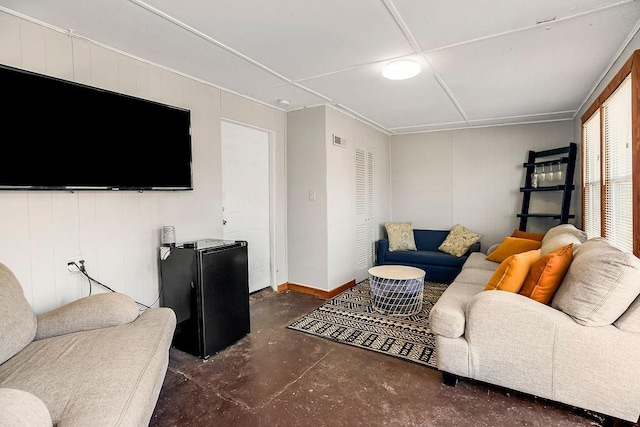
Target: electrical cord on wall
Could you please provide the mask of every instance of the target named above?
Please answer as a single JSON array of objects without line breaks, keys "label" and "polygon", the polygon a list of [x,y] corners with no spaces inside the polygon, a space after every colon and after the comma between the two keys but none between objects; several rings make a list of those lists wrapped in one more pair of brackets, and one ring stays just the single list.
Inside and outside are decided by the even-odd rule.
[{"label": "electrical cord on wall", "polygon": [[[92,283],[94,282],[98,285],[110,291],[114,293],[118,292],[108,286],[104,284],[93,278],[87,273],[83,262],[80,266],[76,262],[72,262],[84,276],[88,279],[89,285],[89,297],[92,293]],[[136,304],[141,305],[141,311],[151,308],[155,303],[159,301],[161,291],[160,289],[158,296],[154,302],[150,306],[139,302],[134,300]]]}]

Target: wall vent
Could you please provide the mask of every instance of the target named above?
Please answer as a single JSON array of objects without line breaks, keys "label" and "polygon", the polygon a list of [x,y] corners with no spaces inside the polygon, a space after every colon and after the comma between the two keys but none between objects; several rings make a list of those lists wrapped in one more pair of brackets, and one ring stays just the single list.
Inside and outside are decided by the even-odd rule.
[{"label": "wall vent", "polygon": [[339,146],[345,148],[347,147],[347,140],[334,134],[333,135],[333,145]]}]

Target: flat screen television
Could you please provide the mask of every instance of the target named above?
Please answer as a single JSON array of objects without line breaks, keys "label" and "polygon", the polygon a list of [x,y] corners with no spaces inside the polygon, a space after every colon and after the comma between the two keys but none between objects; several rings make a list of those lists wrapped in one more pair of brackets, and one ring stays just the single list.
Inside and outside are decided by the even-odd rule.
[{"label": "flat screen television", "polygon": [[188,110],[6,66],[0,64],[0,159],[0,190],[192,190],[192,152],[190,126],[190,111]]}]

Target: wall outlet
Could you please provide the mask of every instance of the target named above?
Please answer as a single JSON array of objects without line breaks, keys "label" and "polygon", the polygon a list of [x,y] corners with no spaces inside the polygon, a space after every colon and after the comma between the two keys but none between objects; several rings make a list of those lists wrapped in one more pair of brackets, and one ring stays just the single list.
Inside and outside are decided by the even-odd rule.
[{"label": "wall outlet", "polygon": [[84,270],[84,264],[85,260],[83,259],[72,259],[74,260],[69,260],[67,264],[68,270],[69,272],[74,273],[78,273]]}]

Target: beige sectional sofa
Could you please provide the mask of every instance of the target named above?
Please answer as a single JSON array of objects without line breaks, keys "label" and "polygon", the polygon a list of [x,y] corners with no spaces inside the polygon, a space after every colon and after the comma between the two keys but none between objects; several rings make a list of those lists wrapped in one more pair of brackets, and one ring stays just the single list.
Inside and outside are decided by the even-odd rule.
[{"label": "beige sectional sofa", "polygon": [[24,295],[18,280],[5,265],[0,264],[0,409],[0,426],[143,426],[149,424],[168,366],[169,350],[176,324],[175,314],[170,308],[151,308],[140,313],[138,306],[129,296],[117,293],[99,294],[80,299],[43,315],[35,316]]},{"label": "beige sectional sofa", "polygon": [[483,289],[500,264],[486,260],[486,254],[473,253],[465,263],[461,272],[436,303],[430,314],[431,328],[436,337],[437,365],[446,383],[454,386],[459,376],[482,381],[627,421],[636,422],[640,414],[640,291],[640,259],[614,248],[603,238],[587,239],[583,232],[569,224],[550,229],[542,242],[543,253],[563,244],[574,243],[573,260],[550,304],[544,304],[517,293]]}]

